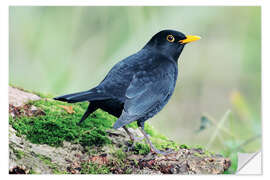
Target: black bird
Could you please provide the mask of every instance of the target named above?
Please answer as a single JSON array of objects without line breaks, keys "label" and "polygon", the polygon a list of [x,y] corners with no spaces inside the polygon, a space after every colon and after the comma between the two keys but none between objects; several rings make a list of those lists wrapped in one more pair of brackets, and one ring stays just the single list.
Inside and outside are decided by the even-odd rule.
[{"label": "black bird", "polygon": [[109,72],[101,83],[97,86],[87,91],[70,94],[54,98],[56,100],[72,103],[87,101],[90,103],[86,111],[80,120],[79,124],[85,120],[89,115],[99,108],[119,118],[114,125],[113,128],[117,129],[123,127],[130,137],[133,142],[135,138],[124,126],[136,120],[139,127],[151,148],[151,150],[161,154],[162,152],[156,149],[152,144],[144,130],[144,122],[156,114],[163,108],[170,98],[174,90],[178,73],[178,67],[177,65],[178,59],[185,45],[190,42],[200,39],[198,36],[185,35],[180,32],[172,30],[163,30],[154,35],[146,45],[141,50],[117,63]]}]

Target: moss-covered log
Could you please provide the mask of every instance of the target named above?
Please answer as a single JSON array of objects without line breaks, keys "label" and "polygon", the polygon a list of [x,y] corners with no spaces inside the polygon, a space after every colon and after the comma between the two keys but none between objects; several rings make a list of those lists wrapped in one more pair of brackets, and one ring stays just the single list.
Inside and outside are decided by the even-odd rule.
[{"label": "moss-covered log", "polygon": [[[27,92],[21,89],[10,87],[9,92],[9,112],[10,116],[9,121],[9,146],[10,154],[9,173],[27,173],[50,174],[60,173],[89,174],[220,174],[230,167],[230,160],[219,155],[207,151],[202,148],[193,148],[186,145],[180,145],[170,140],[166,137],[156,132],[150,125],[146,124],[145,130],[150,136],[155,146],[160,149],[173,149],[175,153],[165,156],[163,156],[151,153],[148,145],[143,142],[138,142],[132,147],[129,146],[130,142],[128,137],[123,130],[112,130],[111,128],[116,118],[103,111],[98,110],[80,125],[76,125],[87,107],[87,103],[69,104],[52,100],[49,96],[46,96],[35,93]],[[129,125],[129,129],[137,136],[142,136],[137,129],[136,123]]]}]

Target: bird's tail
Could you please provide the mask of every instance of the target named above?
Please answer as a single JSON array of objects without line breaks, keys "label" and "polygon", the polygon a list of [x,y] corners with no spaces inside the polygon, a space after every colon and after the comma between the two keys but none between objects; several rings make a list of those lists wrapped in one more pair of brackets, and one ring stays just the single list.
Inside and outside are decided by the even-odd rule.
[{"label": "bird's tail", "polygon": [[94,89],[92,90],[86,91],[75,93],[65,95],[53,98],[56,100],[71,103],[73,103],[87,101],[102,100],[109,99],[111,98],[107,95],[99,92]]}]

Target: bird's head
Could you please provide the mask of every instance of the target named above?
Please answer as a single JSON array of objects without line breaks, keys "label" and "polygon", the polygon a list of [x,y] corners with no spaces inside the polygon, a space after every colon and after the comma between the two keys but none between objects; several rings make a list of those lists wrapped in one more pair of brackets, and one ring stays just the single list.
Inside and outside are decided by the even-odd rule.
[{"label": "bird's head", "polygon": [[171,57],[175,60],[177,61],[184,47],[187,43],[195,41],[200,39],[200,37],[198,36],[190,35],[186,35],[180,32],[172,30],[163,30],[154,35],[146,45],[144,48],[148,48],[159,51],[161,53]]}]

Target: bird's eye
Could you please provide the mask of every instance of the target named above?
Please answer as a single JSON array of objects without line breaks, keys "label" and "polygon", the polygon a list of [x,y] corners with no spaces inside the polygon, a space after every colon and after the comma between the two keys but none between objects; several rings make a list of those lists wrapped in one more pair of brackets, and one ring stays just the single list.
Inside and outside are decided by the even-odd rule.
[{"label": "bird's eye", "polygon": [[168,40],[166,41],[173,42],[174,42],[175,39],[173,35],[168,35],[166,39]]}]

